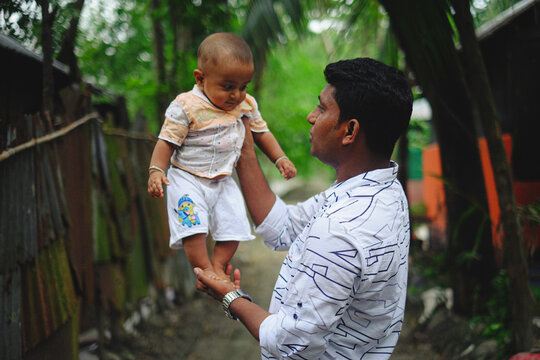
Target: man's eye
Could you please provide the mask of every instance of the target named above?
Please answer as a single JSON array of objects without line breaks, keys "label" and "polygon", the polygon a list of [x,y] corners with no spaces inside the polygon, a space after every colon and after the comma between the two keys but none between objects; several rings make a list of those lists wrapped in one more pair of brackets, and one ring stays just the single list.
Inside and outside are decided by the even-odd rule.
[{"label": "man's eye", "polygon": [[320,112],[324,112],[325,110],[325,108],[321,105],[320,104],[316,107],[318,108]]}]

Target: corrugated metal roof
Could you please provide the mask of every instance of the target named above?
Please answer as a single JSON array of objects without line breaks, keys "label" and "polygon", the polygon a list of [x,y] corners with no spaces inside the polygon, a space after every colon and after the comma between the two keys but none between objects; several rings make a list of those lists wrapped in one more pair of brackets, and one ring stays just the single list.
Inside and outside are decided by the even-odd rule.
[{"label": "corrugated metal roof", "polygon": [[540,3],[540,0],[522,0],[512,5],[507,9],[499,14],[492,20],[484,24],[477,29],[476,32],[478,40],[483,40],[481,39],[487,38],[500,29],[509,23],[515,18],[526,11],[533,6]]},{"label": "corrugated metal roof", "polygon": [[[22,45],[19,41],[12,38],[4,34],[0,34],[0,48],[2,48],[6,51],[12,52],[34,60],[40,63],[43,61],[43,57],[29,50]],[[64,64],[54,59],[53,63],[53,67],[62,72],[68,75],[69,68]]]}]

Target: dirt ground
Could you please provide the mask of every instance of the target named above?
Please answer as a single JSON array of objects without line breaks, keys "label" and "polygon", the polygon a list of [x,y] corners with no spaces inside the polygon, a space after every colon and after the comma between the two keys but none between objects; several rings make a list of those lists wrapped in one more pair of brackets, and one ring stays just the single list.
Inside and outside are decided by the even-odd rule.
[{"label": "dirt ground", "polygon": [[[259,343],[251,336],[241,323],[226,318],[221,308],[221,304],[206,295],[195,291],[192,297],[181,302],[181,306],[170,304],[160,311],[154,313],[136,327],[136,333],[130,335],[123,341],[107,342],[104,349],[98,349],[95,343],[81,349],[79,360],[97,360],[100,353],[102,360],[153,360],[164,359],[209,360],[228,360],[232,358],[243,360],[261,359]],[[253,241],[241,243],[233,259],[233,265],[242,271],[242,287],[262,308],[268,308],[274,284],[284,257],[286,253],[272,251],[265,246],[260,238]],[[426,359],[438,360],[442,358],[432,350],[430,345],[415,333],[415,324],[422,309],[417,305],[407,307],[406,320],[400,339],[392,357],[393,360]],[[291,204],[308,197],[306,193],[313,194],[326,188],[327,184],[313,182],[289,192],[285,200]]]},{"label": "dirt ground", "polygon": [[[219,303],[203,294],[196,293],[181,306],[171,305],[158,313],[152,314],[146,321],[142,321],[136,328],[136,333],[129,336],[126,341],[109,343],[105,347],[104,358],[108,360],[128,359],[133,360],[180,359],[193,360],[227,360],[233,358],[243,360],[260,359],[260,352],[258,344],[241,324],[225,317]],[[236,266],[242,270],[242,288],[251,295],[258,304],[266,308],[268,307],[272,289],[285,253],[272,251],[266,248],[260,239],[241,244],[234,260]],[[408,313],[406,323],[397,347],[392,357],[393,360],[432,359],[437,360],[441,357],[433,352],[429,344],[421,343],[412,331],[418,315],[416,309],[414,314]],[[82,351],[79,360],[90,360],[99,358],[96,347]]]}]

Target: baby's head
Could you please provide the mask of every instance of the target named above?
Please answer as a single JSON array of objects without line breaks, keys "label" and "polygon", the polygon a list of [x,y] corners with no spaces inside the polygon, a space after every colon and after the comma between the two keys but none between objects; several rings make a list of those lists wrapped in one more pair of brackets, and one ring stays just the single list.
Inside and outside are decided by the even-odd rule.
[{"label": "baby's head", "polygon": [[254,71],[253,56],[249,47],[245,41],[240,37],[232,33],[216,33],[209,36],[200,44],[197,55],[198,59],[198,68],[194,70],[194,76],[197,83],[204,93],[215,106],[227,111],[233,110],[237,106],[245,99],[246,93],[246,88],[252,77]]}]

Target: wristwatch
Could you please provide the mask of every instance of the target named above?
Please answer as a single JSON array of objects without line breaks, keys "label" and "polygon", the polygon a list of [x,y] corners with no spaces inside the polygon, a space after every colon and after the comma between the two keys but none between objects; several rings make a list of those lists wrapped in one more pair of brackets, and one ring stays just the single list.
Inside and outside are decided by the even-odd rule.
[{"label": "wristwatch", "polygon": [[241,297],[246,299],[252,302],[253,301],[251,297],[241,289],[236,289],[226,294],[223,299],[222,302],[223,309],[227,317],[231,319],[238,320],[237,318],[233,316],[230,312],[230,306],[233,301]]}]

